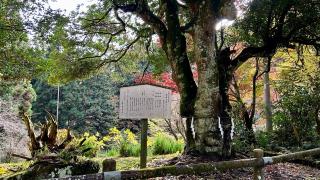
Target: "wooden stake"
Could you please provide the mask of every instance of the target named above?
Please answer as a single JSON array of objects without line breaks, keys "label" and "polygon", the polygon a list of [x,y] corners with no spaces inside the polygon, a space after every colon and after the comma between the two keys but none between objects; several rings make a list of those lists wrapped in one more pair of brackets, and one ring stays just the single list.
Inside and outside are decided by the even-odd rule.
[{"label": "wooden stake", "polygon": [[146,168],[147,158],[147,139],[148,123],[148,119],[141,119],[141,142],[140,159],[140,169]]},{"label": "wooden stake", "polygon": [[102,164],[103,166],[103,172],[114,171],[116,171],[116,161],[113,159],[105,159]]},{"label": "wooden stake", "polygon": [[[254,180],[264,180],[263,166],[255,166],[254,169]],[[263,155],[264,153],[262,149],[255,149],[253,150],[254,156],[256,159],[256,161],[260,161],[262,160],[263,162]]]}]

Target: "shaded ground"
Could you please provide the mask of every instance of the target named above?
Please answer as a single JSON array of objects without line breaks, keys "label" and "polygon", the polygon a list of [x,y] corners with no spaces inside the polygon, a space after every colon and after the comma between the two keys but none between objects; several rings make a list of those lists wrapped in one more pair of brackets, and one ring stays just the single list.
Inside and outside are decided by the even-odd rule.
[{"label": "shaded ground", "polygon": [[[281,163],[267,166],[264,168],[265,176],[265,180],[296,180],[309,179],[307,180],[314,179],[320,179],[320,170],[316,168],[311,167],[298,164],[290,163]],[[153,178],[159,180],[165,179],[168,180],[187,180],[210,179],[229,180],[238,179],[253,179],[252,175],[254,170],[251,168],[244,168],[242,169],[237,169],[225,171],[223,172],[209,173],[198,176],[193,175],[189,176],[184,175],[178,176],[168,176],[160,178]],[[181,165],[194,163],[201,162],[212,162],[216,160],[212,160],[204,158],[174,158],[170,160],[161,159],[163,160],[153,160],[149,165],[153,167],[157,167],[165,165]]]},{"label": "shaded ground", "polygon": [[[264,169],[265,175],[265,180],[299,180],[306,179],[310,180],[316,179],[320,179],[320,170],[315,168],[298,164],[288,163],[278,163],[280,164],[266,166]],[[210,173],[203,174],[200,176],[190,175],[172,176],[168,176],[160,178],[152,178],[158,180],[188,180],[209,179],[228,180],[241,179],[245,180],[248,179],[252,179],[253,168],[242,168],[244,169],[227,170],[229,171]],[[205,162],[213,162],[219,159],[212,159],[197,157],[182,157],[184,156],[176,157],[180,154],[172,154],[170,155],[162,155],[152,156],[148,157],[148,167],[157,167],[169,165],[180,165],[196,163]],[[116,157],[114,158],[117,162],[117,170],[139,169],[139,157]],[[1,168],[5,168],[12,173],[23,169],[28,166],[26,162],[24,163],[20,163],[0,164],[0,179],[1,179]],[[99,158],[94,158],[95,161],[101,163],[105,157],[101,157]],[[11,173],[8,172],[2,175],[7,175]]]}]

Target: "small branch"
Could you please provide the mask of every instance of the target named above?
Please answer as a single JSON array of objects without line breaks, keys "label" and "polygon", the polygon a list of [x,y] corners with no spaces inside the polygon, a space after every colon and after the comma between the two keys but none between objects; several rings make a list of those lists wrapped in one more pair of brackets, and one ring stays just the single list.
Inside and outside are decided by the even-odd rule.
[{"label": "small branch", "polygon": [[32,160],[32,158],[24,156],[25,155],[21,155],[13,153],[11,155],[15,157],[16,157],[28,160],[28,161]]},{"label": "small branch", "polygon": [[140,80],[140,85],[143,81],[143,77],[144,78],[146,72],[150,65],[150,61],[148,61],[146,67],[144,69],[142,76]]},{"label": "small branch", "polygon": [[105,50],[104,51],[104,52],[99,55],[93,56],[88,56],[77,59],[79,61],[86,59],[100,58],[101,57],[105,55],[109,49],[110,44],[112,39],[112,36],[109,37]]},{"label": "small branch", "polygon": [[102,60],[104,61],[99,64],[98,65],[96,68],[100,68],[106,64],[109,63],[117,62],[121,60],[126,54],[129,49],[140,39],[140,36],[137,36],[136,39],[135,39],[130,43],[126,46],[127,47],[120,52],[122,52],[120,56],[119,56],[115,59],[108,59]]},{"label": "small branch", "polygon": [[252,101],[250,113],[249,119],[251,119],[252,120],[254,116],[256,104],[256,84],[257,78],[259,71],[259,62],[258,60],[260,59],[256,58],[256,69],[255,73],[253,77],[253,84],[252,97]]}]

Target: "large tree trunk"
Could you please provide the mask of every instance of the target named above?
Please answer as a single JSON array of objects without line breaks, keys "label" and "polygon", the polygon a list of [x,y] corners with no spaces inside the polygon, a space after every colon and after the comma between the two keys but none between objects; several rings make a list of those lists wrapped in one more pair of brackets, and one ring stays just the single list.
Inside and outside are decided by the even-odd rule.
[{"label": "large tree trunk", "polygon": [[173,78],[177,85],[181,96],[180,107],[181,116],[187,119],[186,126],[187,124],[186,137],[187,139],[186,152],[191,153],[195,152],[205,154],[215,154],[227,157],[231,154],[230,140],[231,142],[231,120],[229,114],[230,106],[227,94],[229,81],[231,80],[230,71],[228,67],[230,59],[228,54],[223,54],[219,52],[215,46],[215,36],[216,32],[215,27],[219,14],[214,12],[219,12],[219,3],[214,1],[208,0],[203,3],[195,4],[199,10],[194,13],[199,15],[195,24],[193,35],[195,58],[198,68],[198,87],[196,86],[191,69],[189,60],[187,54],[185,34],[181,31],[178,13],[177,1],[169,0],[165,2],[166,6],[165,15],[168,30],[162,35],[163,47],[171,66],[173,73]]},{"label": "large tree trunk", "polygon": [[167,0],[166,17],[168,29],[166,36],[165,42],[163,44],[163,50],[165,51],[170,64],[173,71],[173,78],[177,85],[180,95],[180,112],[181,116],[187,118],[187,125],[186,136],[187,140],[186,147],[186,152],[192,152],[194,147],[194,141],[190,124],[192,115],[194,114],[194,106],[197,90],[197,86],[193,78],[189,60],[187,54],[186,39],[184,35],[180,29],[179,21],[177,11],[178,13],[178,9],[176,1]]},{"label": "large tree trunk", "polygon": [[213,1],[207,1],[199,6],[199,18],[196,24],[193,38],[194,40],[194,44],[195,56],[198,68],[198,86],[197,97],[195,105],[195,119],[194,123],[195,135],[195,149],[201,153],[210,153],[220,155],[226,157],[230,156],[231,152],[230,142],[231,140],[231,119],[228,112],[230,107],[227,93],[228,89],[228,85],[231,78],[228,74],[229,69],[227,65],[229,60],[228,54],[219,53],[215,44],[216,33],[215,26],[217,20],[215,8],[218,5]]}]

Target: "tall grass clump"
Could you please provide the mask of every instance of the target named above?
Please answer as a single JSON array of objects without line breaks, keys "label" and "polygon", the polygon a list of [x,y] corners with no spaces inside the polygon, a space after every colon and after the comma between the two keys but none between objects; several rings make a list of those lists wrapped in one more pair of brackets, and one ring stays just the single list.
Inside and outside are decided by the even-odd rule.
[{"label": "tall grass clump", "polygon": [[184,144],[182,140],[176,140],[172,137],[164,133],[157,133],[155,137],[154,138],[152,147],[153,149],[152,153],[155,155],[159,155],[176,153],[177,152],[182,152],[184,147]]},{"label": "tall grass clump", "polygon": [[107,156],[116,156],[118,155],[122,157],[139,156],[140,152],[140,146],[137,140],[137,136],[128,129],[122,132],[118,130],[118,129],[114,127],[109,130],[109,134],[108,135],[104,137],[104,141],[108,144],[109,148],[106,153]]}]

